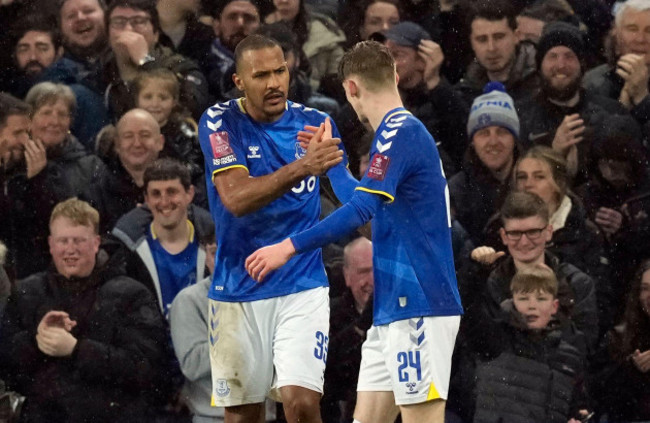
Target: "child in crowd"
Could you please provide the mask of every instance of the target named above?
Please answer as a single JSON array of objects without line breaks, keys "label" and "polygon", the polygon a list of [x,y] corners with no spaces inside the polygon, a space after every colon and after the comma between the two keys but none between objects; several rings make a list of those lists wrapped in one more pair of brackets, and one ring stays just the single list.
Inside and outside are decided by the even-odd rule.
[{"label": "child in crowd", "polygon": [[513,299],[504,301],[499,319],[490,319],[481,303],[479,293],[466,309],[466,320],[469,345],[479,356],[476,371],[476,405],[473,422],[505,422],[526,421],[567,423],[586,415],[583,381],[586,351],[584,336],[567,320],[556,318],[559,303],[557,298],[558,282],[552,270],[545,265],[541,264],[520,270],[513,278],[510,287]]},{"label": "child in crowd", "polygon": [[179,102],[180,86],[178,79],[172,71],[164,68],[160,68],[140,73],[134,81],[133,88],[136,107],[146,110],[153,115],[160,125],[161,133],[164,137],[164,146],[159,157],[168,157],[176,159],[188,165],[192,176],[192,182],[198,190],[199,198],[204,197],[203,164],[203,157],[198,140],[197,124],[191,117],[186,108]]}]

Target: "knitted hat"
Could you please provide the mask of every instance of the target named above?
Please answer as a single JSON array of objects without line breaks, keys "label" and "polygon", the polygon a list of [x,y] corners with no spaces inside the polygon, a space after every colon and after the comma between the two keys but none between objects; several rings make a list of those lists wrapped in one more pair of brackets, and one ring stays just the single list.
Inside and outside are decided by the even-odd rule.
[{"label": "knitted hat", "polygon": [[586,49],[584,37],[579,28],[566,22],[556,21],[558,22],[551,22],[545,25],[537,47],[536,60],[538,68],[539,68],[547,52],[554,47],[559,46],[565,46],[572,50],[577,56],[581,63],[583,63]]},{"label": "knitted hat", "polygon": [[518,116],[515,110],[513,99],[505,92],[505,88],[501,82],[490,82],[484,86],[484,94],[476,98],[473,102],[468,120],[467,131],[470,140],[477,131],[486,127],[493,126],[499,126],[508,129],[517,140],[519,136],[520,125]]}]

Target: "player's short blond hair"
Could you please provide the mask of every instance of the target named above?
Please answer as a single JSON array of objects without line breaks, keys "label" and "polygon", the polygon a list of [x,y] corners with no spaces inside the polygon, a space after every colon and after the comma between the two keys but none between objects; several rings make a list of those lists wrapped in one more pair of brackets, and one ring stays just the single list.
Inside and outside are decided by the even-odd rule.
[{"label": "player's short blond hair", "polygon": [[353,46],[343,57],[339,63],[338,75],[342,82],[354,75],[358,77],[369,91],[376,92],[380,91],[395,84],[395,79],[396,71],[394,58],[390,53],[386,46],[375,41],[362,41]]}]

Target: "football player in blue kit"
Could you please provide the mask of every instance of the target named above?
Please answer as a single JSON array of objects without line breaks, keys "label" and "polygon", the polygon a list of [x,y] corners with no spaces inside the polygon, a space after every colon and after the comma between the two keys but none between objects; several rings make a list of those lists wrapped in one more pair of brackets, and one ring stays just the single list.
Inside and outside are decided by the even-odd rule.
[{"label": "football player in blue kit", "polygon": [[[357,388],[358,394],[354,418],[357,423],[393,422],[399,412],[404,423],[443,422],[450,375],[452,353],[462,312],[453,263],[448,189],[434,140],[421,122],[404,109],[398,91],[394,60],[384,45],[371,41],[359,43],[344,55],[339,68],[347,98],[361,121],[369,123],[375,131],[369,168],[349,201],[313,228],[295,234],[277,244],[262,248],[247,258],[246,267],[252,278],[265,282],[283,269],[284,263],[336,239],[372,219],[373,262],[375,287],[373,325],[362,348],[362,360]],[[323,142],[331,135],[321,126],[308,143]]]},{"label": "football player in blue kit", "polygon": [[205,111],[199,123],[199,138],[205,161],[210,210],[216,225],[218,246],[213,279],[210,289],[210,351],[213,385],[213,405],[225,407],[226,422],[264,422],[264,401],[267,396],[283,401],[287,420],[291,422],[321,422],[319,407],[327,350],[329,323],[328,284],[320,250],[316,249],[290,260],[286,267],[268,278],[267,284],[258,284],[245,272],[244,259],[259,247],[284,239],[296,230],[304,230],[318,223],[320,211],[319,176],[325,172],[347,172],[339,140],[334,139],[312,144],[303,149],[297,139],[297,134],[305,125],[318,126],[327,118],[326,114],[287,100],[289,73],[282,50],[276,42],[256,34],[240,41],[235,51],[236,63],[235,84],[244,94],[243,98],[214,105]]}]

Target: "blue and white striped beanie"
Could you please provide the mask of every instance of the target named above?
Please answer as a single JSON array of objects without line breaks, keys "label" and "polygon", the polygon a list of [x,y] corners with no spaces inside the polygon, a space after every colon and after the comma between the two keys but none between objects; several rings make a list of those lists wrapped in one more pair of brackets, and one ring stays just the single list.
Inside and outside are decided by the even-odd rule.
[{"label": "blue and white striped beanie", "polygon": [[518,116],[514,107],[514,101],[506,92],[503,84],[499,82],[488,82],[484,88],[484,94],[476,98],[473,103],[470,112],[467,125],[467,132],[470,140],[477,131],[483,128],[491,126],[499,126],[508,129],[517,140],[519,137],[520,125]]}]

